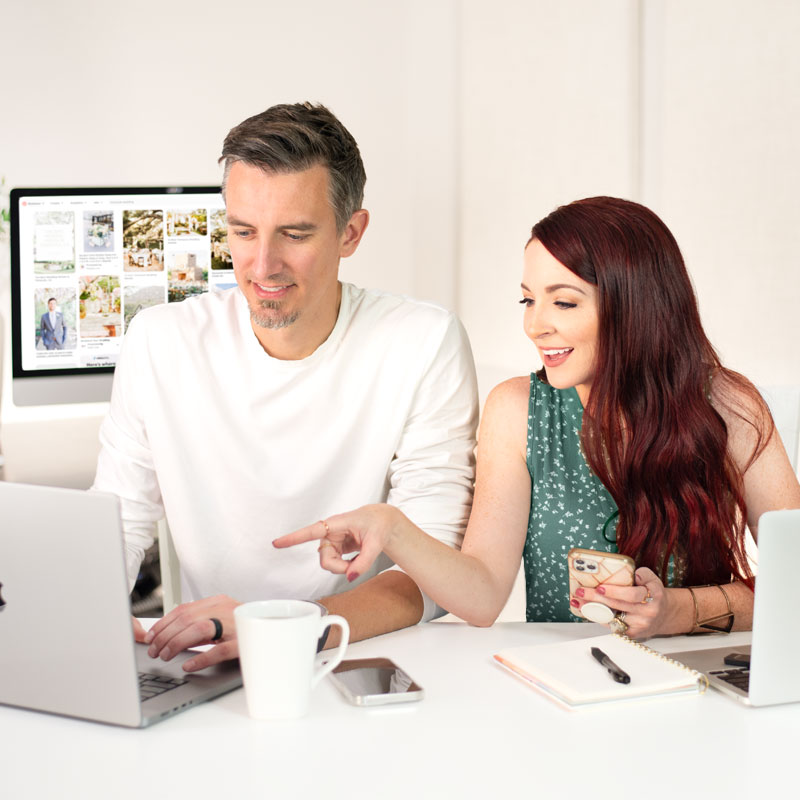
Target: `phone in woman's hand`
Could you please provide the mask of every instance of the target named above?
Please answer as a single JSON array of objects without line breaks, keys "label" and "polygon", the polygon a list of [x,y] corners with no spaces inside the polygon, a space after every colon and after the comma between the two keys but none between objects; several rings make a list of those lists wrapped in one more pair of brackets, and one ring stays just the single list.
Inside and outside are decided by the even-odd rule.
[{"label": "phone in woman's hand", "polygon": [[[631,586],[634,582],[635,562],[628,556],[620,554],[572,547],[568,554],[569,593],[571,599],[579,587],[594,588],[601,585]],[[582,613],[581,609],[570,605],[571,614],[584,618],[592,618]],[[604,604],[594,602],[590,605],[600,606]],[[592,621],[609,621],[594,618]],[[609,619],[613,614],[609,608]]]}]

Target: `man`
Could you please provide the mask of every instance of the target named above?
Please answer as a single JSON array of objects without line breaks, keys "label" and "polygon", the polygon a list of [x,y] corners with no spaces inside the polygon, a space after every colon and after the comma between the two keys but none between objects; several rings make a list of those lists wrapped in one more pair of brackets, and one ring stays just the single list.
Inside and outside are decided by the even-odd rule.
[{"label": "man", "polygon": [[67,336],[67,327],[64,321],[62,312],[57,311],[57,299],[52,297],[48,301],[48,311],[43,314],[40,321],[41,336],[42,342],[47,350],[62,350]]},{"label": "man", "polygon": [[339,259],[354,254],[368,225],[369,213],[361,207],[366,178],[356,142],[335,116],[323,106],[276,106],[238,125],[226,136],[223,151],[228,238],[238,288],[142,311],[130,325],[116,373],[110,411],[101,431],[102,448],[94,487],[120,496],[131,583],[153,535],[154,524],[166,511],[181,569],[184,604],[162,619],[145,638],[152,656],[168,659],[187,647],[214,641],[217,645],[184,665],[190,671],[238,655],[232,611],[239,602],[274,597],[321,599],[328,609],[349,619],[353,641],[430,619],[437,609],[405,574],[387,561],[352,584],[321,570],[314,545],[279,552],[272,540],[305,524],[366,503],[388,502],[398,506],[428,533],[458,547],[471,505],[474,433],[477,418],[476,377],[466,336],[456,317],[438,307],[338,282]]}]

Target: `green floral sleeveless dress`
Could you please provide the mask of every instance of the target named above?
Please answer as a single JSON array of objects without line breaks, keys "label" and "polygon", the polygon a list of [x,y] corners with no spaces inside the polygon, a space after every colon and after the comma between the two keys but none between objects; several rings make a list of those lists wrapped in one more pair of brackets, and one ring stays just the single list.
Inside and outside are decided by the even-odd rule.
[{"label": "green floral sleeveless dress", "polygon": [[[580,446],[580,436],[583,408],[575,388],[559,390],[541,382],[535,375],[531,375],[527,434],[527,464],[532,483],[530,516],[523,556],[526,581],[526,617],[529,622],[581,621],[569,611],[569,594],[567,554],[572,547],[587,548],[616,553],[616,546],[603,537],[603,527],[617,510],[616,504],[602,483],[589,469]],[[606,528],[607,539],[615,540],[616,518]]]}]

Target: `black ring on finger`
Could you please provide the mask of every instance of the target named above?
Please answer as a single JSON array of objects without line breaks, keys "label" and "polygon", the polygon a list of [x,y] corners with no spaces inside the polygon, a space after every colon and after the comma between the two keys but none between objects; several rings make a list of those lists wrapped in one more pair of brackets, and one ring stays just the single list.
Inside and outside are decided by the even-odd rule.
[{"label": "black ring on finger", "polygon": [[214,624],[215,632],[213,637],[211,641],[217,642],[222,638],[223,632],[223,628],[222,624],[220,620],[216,618],[210,618],[210,621]]}]

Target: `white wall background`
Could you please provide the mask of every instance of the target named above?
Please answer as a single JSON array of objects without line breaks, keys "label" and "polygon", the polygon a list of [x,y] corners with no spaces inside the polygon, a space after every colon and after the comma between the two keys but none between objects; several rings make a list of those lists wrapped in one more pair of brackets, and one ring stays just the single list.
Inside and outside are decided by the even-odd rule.
[{"label": "white wall background", "polygon": [[[276,102],[323,101],[341,117],[360,143],[368,174],[366,204],[373,216],[360,252],[342,265],[343,279],[439,301],[459,312],[469,332],[482,379],[482,394],[503,377],[535,368],[533,349],[522,334],[518,305],[522,250],[532,224],[556,205],[590,194],[615,194],[643,201],[660,214],[677,236],[696,284],[706,329],[728,363],[761,384],[800,383],[800,207],[795,186],[800,185],[800,4],[794,0],[364,0],[247,1],[167,0],[130,4],[93,0],[31,0],[2,6],[0,40],[7,68],[0,105],[0,171],[10,186],[214,183],[220,179],[216,159],[229,127]],[[7,479],[80,485],[91,482],[101,406],[21,409],[12,405],[7,367],[0,417]],[[0,260],[0,313],[9,318],[7,244]]]}]

